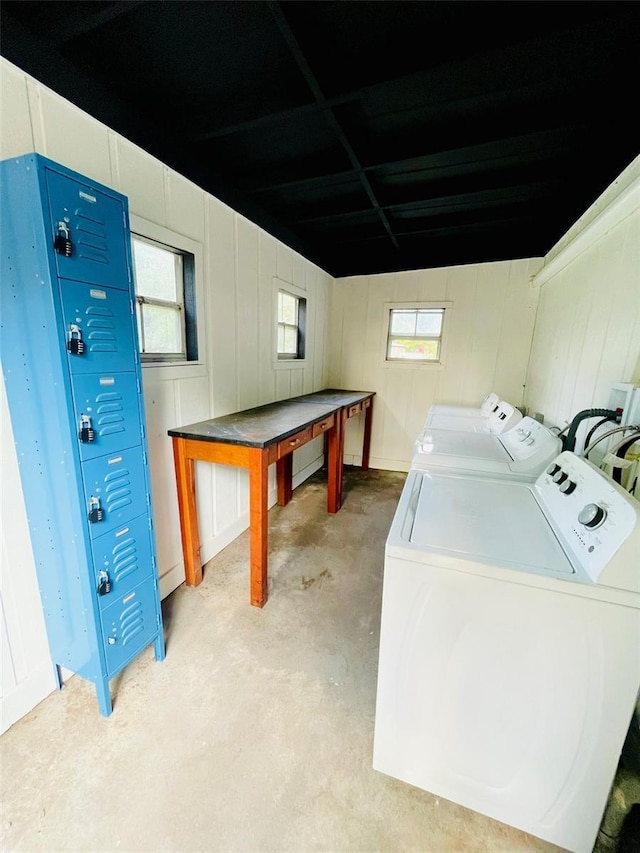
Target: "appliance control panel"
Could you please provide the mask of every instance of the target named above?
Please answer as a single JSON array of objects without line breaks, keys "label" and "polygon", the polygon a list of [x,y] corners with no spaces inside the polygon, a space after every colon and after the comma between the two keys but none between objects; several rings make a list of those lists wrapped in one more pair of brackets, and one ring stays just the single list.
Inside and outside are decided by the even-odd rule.
[{"label": "appliance control panel", "polygon": [[488,417],[495,410],[498,405],[500,401],[498,396],[496,393],[492,392],[484,399],[481,405],[480,410],[482,416]]},{"label": "appliance control panel", "polygon": [[[534,487],[537,498],[556,533],[569,548],[574,558],[584,569],[593,582],[597,582],[601,574],[621,546],[632,534],[640,538],[640,505],[594,465],[566,450],[554,460],[539,477]],[[640,576],[640,565],[624,567],[626,572]]]},{"label": "appliance control panel", "polygon": [[545,426],[529,416],[523,418],[512,428],[497,437],[514,461],[523,460],[542,459],[550,455],[552,459],[561,451],[561,439]]},{"label": "appliance control panel", "polygon": [[491,412],[488,418],[487,430],[492,433],[499,434],[511,429],[522,420],[522,415],[515,407],[502,399]]}]

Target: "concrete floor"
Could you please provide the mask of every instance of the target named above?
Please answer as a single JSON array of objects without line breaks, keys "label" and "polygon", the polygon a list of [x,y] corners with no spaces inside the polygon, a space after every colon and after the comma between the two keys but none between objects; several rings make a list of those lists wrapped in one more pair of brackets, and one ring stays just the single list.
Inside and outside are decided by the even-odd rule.
[{"label": "concrete floor", "polygon": [[125,851],[222,851],[226,853],[304,853],[318,851],[454,853],[519,853],[560,849],[372,770],[371,764],[384,541],[406,476],[401,473],[347,470],[344,508],[334,517],[325,513],[326,489],[320,472],[296,490],[290,506],[270,511],[270,599],[262,611],[248,604],[248,535],[243,534],[208,565],[203,584],[195,589],[182,586],[163,602],[168,657],[158,664],[149,648],[113,682],[114,712],[107,720],[99,716],[92,685],[73,677],[63,691],[49,697],[1,737],[2,851]]}]

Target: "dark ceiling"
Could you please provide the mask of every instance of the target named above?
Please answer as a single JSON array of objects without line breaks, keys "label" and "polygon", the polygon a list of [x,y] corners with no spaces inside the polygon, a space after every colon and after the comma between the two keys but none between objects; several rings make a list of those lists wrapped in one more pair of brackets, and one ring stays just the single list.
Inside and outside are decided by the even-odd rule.
[{"label": "dark ceiling", "polygon": [[544,255],[640,151],[637,111],[640,31],[640,2],[313,2],[223,2],[25,2],[2,0],[1,54],[40,81],[206,189],[335,276],[463,264]]}]

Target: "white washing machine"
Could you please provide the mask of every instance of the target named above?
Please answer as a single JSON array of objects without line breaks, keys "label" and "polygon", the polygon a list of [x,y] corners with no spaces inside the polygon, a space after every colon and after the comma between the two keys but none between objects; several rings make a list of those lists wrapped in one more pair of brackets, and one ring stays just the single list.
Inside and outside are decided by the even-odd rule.
[{"label": "white washing machine", "polygon": [[479,407],[470,407],[454,405],[436,404],[432,405],[429,410],[429,415],[433,414],[457,416],[460,417],[488,417],[492,410],[493,411],[500,401],[499,395],[492,391],[484,399]]},{"label": "white washing machine", "polygon": [[386,544],[373,763],[374,769],[578,853],[592,852],[640,685],[640,505],[587,461],[565,451],[535,483],[462,477],[415,470],[409,473]]},{"label": "white washing machine", "polygon": [[411,467],[426,470],[482,476],[490,476],[495,478],[535,480],[538,476],[560,452],[562,448],[561,439],[542,424],[529,417],[524,417],[516,426],[501,435],[446,430],[426,429],[415,442]]},{"label": "white washing machine", "polygon": [[487,415],[475,416],[450,414],[439,412],[432,407],[425,422],[425,429],[441,429],[471,432],[489,432],[498,434],[510,429],[518,423],[522,418],[521,412],[506,401],[500,400]]}]

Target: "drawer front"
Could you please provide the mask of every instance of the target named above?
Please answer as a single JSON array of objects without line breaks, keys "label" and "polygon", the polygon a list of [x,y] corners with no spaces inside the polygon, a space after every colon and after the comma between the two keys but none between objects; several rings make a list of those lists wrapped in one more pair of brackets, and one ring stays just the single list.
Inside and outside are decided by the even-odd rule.
[{"label": "drawer front", "polygon": [[279,442],[277,446],[277,458],[279,459],[294,451],[294,450],[311,440],[312,436],[312,427],[310,426],[298,432]]},{"label": "drawer front", "polygon": [[348,407],[347,412],[347,417],[350,418],[355,415],[361,412],[362,408],[362,403],[357,403]]},{"label": "drawer front", "polygon": [[314,438],[324,433],[328,430],[334,426],[335,421],[335,417],[333,414],[328,416],[321,421],[313,425],[312,430],[312,435]]},{"label": "drawer front", "polygon": [[366,409],[370,408],[372,402],[371,398],[364,400],[361,405],[362,405],[362,411],[366,410]]}]

